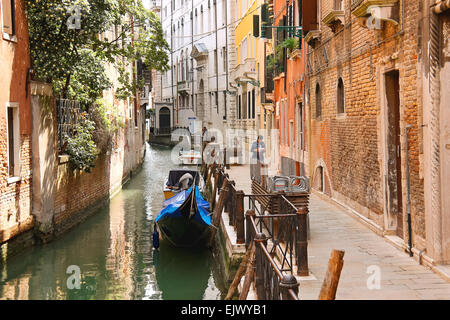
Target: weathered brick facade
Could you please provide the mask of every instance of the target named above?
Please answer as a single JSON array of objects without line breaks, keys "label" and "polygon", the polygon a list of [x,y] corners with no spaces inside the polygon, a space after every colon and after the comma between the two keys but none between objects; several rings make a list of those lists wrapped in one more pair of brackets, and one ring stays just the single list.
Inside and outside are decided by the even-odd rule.
[{"label": "weathered brick facade", "polygon": [[[419,92],[417,81],[418,17],[419,11],[418,2],[410,0],[399,1],[392,6],[397,23],[374,20],[359,8],[372,1],[358,1],[344,0],[343,15],[336,10],[335,1],[318,1],[318,39],[309,38],[308,55],[308,98],[311,115],[311,153],[309,174],[314,188],[323,188],[325,194],[357,211],[387,232],[395,233],[406,240],[407,235],[406,125],[412,125],[408,133],[411,209],[414,242],[417,247],[423,247],[425,235],[424,185],[420,162],[423,151],[421,144],[421,110],[418,102]],[[390,138],[393,127],[397,127],[399,144]],[[394,107],[398,107],[399,118],[395,121],[390,119]],[[372,29],[363,24],[378,21],[380,29]],[[401,162],[396,168],[391,165],[396,151],[400,157],[396,159]],[[388,81],[398,82],[398,97]],[[344,102],[342,110],[338,110],[338,100],[342,94]],[[343,84],[343,95],[338,89],[339,78]],[[321,115],[316,109],[321,103]],[[334,13],[336,18],[330,20]]]},{"label": "weathered brick facade", "polygon": [[[32,82],[32,103],[34,131],[33,142],[34,161],[33,170],[34,177],[33,186],[33,214],[36,218],[36,234],[41,241],[48,241],[81,222],[90,215],[106,205],[110,198],[142,163],[145,151],[145,143],[142,131],[144,129],[145,113],[139,111],[135,113],[130,109],[136,104],[114,100],[115,106],[118,110],[121,118],[125,120],[125,127],[120,129],[112,136],[113,148],[102,152],[99,156],[94,167],[89,173],[71,169],[69,156],[60,153],[58,146],[58,126],[56,112],[56,104],[51,94],[51,87],[46,84]],[[109,92],[105,96],[106,100],[113,92]]]},{"label": "weathered brick facade", "polygon": [[[24,1],[11,1],[15,6],[10,18],[15,24],[6,21],[4,12],[10,12],[3,8],[2,23],[3,28],[0,41],[0,160],[0,264],[12,255],[33,244],[38,240],[45,242],[67,230],[83,220],[97,209],[105,205],[110,198],[142,163],[145,152],[145,136],[143,132],[145,125],[145,110],[140,110],[139,98],[122,101],[116,99],[114,90],[105,91],[102,97],[116,107],[124,124],[113,137],[115,147],[100,155],[91,173],[75,172],[69,167],[68,157],[60,154],[58,144],[58,123],[55,100],[52,95],[51,85],[30,80],[30,58],[28,40],[28,32]],[[118,70],[107,65],[113,83],[117,84]],[[130,63],[129,70],[132,74],[133,67]]]},{"label": "weathered brick facade", "polygon": [[[24,1],[15,1],[15,8],[10,8],[15,13],[10,17],[11,21],[15,16],[15,27],[4,21],[0,27],[0,68],[1,72],[0,81],[0,245],[21,233],[31,229],[33,225],[33,219],[31,213],[31,120],[29,95],[26,97],[26,80],[29,67],[28,32],[24,6]],[[11,155],[10,148],[14,144],[14,169],[11,169]],[[13,109],[14,117],[8,116],[8,109]],[[2,251],[0,249],[0,262]]]}]

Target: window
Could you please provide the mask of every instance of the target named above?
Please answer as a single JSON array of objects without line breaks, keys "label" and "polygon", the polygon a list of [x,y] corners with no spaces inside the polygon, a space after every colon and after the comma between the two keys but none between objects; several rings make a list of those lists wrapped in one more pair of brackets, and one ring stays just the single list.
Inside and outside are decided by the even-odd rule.
[{"label": "window", "polygon": [[16,177],[20,176],[20,142],[19,119],[19,107],[18,103],[7,103],[6,107],[7,111],[7,129],[8,151],[8,172],[10,177]]},{"label": "window", "polygon": [[303,114],[303,104],[300,102],[298,105],[298,119],[299,137],[299,144],[300,150],[303,150],[304,146],[304,133]]},{"label": "window", "polygon": [[334,10],[340,11],[344,10],[344,7],[343,0],[334,0]]},{"label": "window", "polygon": [[227,10],[226,1],[228,0],[222,0],[222,26],[225,26],[226,24]]},{"label": "window", "polygon": [[285,133],[284,131],[285,139],[285,144],[288,144],[289,135],[288,134],[288,111],[287,100],[284,100],[284,127]]},{"label": "window", "polygon": [[322,108],[321,93],[321,89],[319,84],[317,84],[316,87],[315,93],[316,97],[314,98],[316,98],[315,103],[316,101],[316,118],[320,118],[322,114]]},{"label": "window", "polygon": [[227,56],[226,47],[224,47],[222,48],[223,64],[223,70],[226,74],[227,70]]},{"label": "window", "polygon": [[15,35],[15,27],[16,29],[15,22],[15,0],[1,0],[2,10],[3,32],[5,34],[11,35]]},{"label": "window", "polygon": [[242,48],[241,44],[239,44],[238,53],[238,64],[241,64],[242,62]]},{"label": "window", "polygon": [[226,120],[227,118],[227,95],[226,91],[223,91],[224,108],[224,113],[223,120]]},{"label": "window", "polygon": [[247,95],[247,118],[250,119],[252,118],[251,108],[252,104],[252,95],[250,90]]},{"label": "window", "polygon": [[217,51],[218,50],[214,49],[214,73],[217,74],[218,72],[218,62]]},{"label": "window", "polygon": [[249,33],[247,38],[248,40],[248,52],[247,56],[250,58],[252,58],[253,54],[252,41],[251,37],[251,33]]},{"label": "window", "polygon": [[213,5],[213,12],[211,12],[212,18],[212,20],[213,22],[211,27],[217,28],[216,13],[215,15],[216,9],[216,3],[214,0]]},{"label": "window", "polygon": [[255,95],[255,89],[253,89],[252,92],[252,118],[255,119],[256,117],[256,110]]},{"label": "window", "polygon": [[283,101],[280,101],[279,104],[279,108],[276,109],[279,109],[280,123],[280,137],[281,137],[280,141],[283,145],[285,137],[284,136],[284,110]]},{"label": "window", "polygon": [[342,78],[339,78],[338,82],[337,91],[337,112],[338,114],[342,114],[345,113],[345,93],[344,84]]},{"label": "window", "polygon": [[204,26],[203,11],[203,6],[201,6],[200,21],[200,32],[202,35],[204,28],[203,30]]},{"label": "window", "polygon": [[238,98],[238,119],[241,119],[242,114],[241,103],[241,95],[239,95]]},{"label": "window", "polygon": [[245,37],[242,43],[242,62],[244,62],[247,58],[247,37]]}]

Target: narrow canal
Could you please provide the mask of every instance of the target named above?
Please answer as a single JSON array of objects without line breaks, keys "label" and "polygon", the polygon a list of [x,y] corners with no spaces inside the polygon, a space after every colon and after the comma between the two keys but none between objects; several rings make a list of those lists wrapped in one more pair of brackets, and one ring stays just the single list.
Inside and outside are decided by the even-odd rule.
[{"label": "narrow canal", "polygon": [[[106,207],[66,234],[50,243],[42,246],[38,245],[12,258],[4,265],[0,267],[0,299],[176,299],[220,299],[222,295],[217,279],[219,278],[212,254],[208,249],[178,249],[162,242],[159,251],[153,250],[152,243],[153,222],[159,212],[163,200],[162,185],[169,169],[174,167],[170,159],[170,148],[152,146],[147,148],[146,158],[142,169]],[[70,276],[74,274],[73,269],[79,268],[81,275],[80,289],[69,289],[67,284]]]}]

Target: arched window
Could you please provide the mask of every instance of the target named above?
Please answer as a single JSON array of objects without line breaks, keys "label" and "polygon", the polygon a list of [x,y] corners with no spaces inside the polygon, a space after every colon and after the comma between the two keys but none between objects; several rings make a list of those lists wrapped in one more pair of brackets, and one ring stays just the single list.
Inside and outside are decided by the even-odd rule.
[{"label": "arched window", "polygon": [[316,96],[316,118],[320,118],[322,115],[322,104],[321,89],[319,84],[317,82],[315,94]]},{"label": "arched window", "polygon": [[342,78],[339,78],[337,88],[337,113],[340,114],[345,113],[345,93],[344,84]]}]

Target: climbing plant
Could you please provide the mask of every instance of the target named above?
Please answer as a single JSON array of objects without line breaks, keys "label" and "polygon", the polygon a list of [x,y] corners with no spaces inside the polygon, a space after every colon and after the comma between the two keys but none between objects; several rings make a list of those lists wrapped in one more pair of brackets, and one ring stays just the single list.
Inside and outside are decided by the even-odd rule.
[{"label": "climbing plant", "polygon": [[[146,9],[140,0],[26,0],[30,40],[30,51],[32,63],[33,78],[53,84],[54,93],[64,98],[73,98],[79,100],[88,100],[92,103],[97,99],[103,89],[108,88],[110,84],[106,78],[105,65],[110,64],[117,67],[125,61],[129,67],[140,59],[147,65],[151,65],[154,70],[164,71],[168,69],[168,56],[169,46],[165,40],[160,20],[156,14]],[[134,90],[122,90],[122,98],[132,97],[141,84],[133,79],[133,75],[119,77],[120,87],[130,87]],[[113,38],[104,37],[106,31],[112,31]]]},{"label": "climbing plant", "polygon": [[93,134],[95,130],[95,123],[88,118],[88,114],[84,112],[75,128],[76,134],[71,137],[67,137],[66,153],[70,156],[69,161],[72,169],[78,169],[86,172],[90,172],[94,165],[99,153],[99,151],[93,139]]},{"label": "climbing plant", "polygon": [[[68,141],[64,149],[65,153],[69,154],[72,167],[89,172],[98,156],[99,151],[104,151],[111,147],[111,137],[121,125],[121,120],[115,107],[107,104],[100,99],[104,90],[110,89],[115,80],[115,97],[122,99],[134,98],[137,92],[143,85],[143,81],[138,81],[135,67],[139,61],[155,70],[162,71],[168,70],[168,53],[170,48],[164,38],[164,33],[158,16],[144,7],[141,0],[25,0],[27,13],[33,79],[52,84],[54,96],[79,101],[91,115],[85,114]],[[118,72],[110,72],[111,69]]]}]

